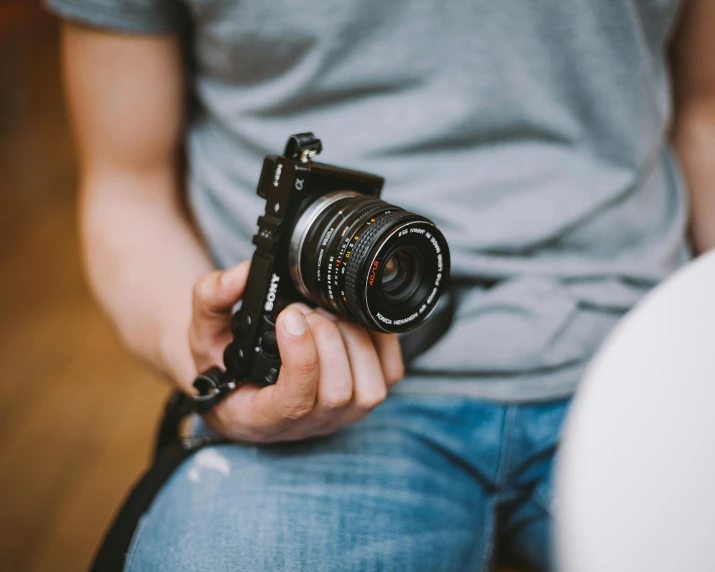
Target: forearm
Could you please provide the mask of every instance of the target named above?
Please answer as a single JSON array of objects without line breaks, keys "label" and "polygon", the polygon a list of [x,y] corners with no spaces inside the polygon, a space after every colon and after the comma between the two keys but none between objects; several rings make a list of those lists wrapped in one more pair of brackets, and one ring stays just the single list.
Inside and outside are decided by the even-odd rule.
[{"label": "forearm", "polygon": [[189,346],[187,332],[191,317],[191,297],[193,284],[198,277],[211,269],[212,265],[182,212],[178,197],[176,185],[171,174],[159,172],[86,179],[83,183],[81,207],[82,238],[86,272],[94,293],[116,326],[126,346],[139,356],[187,388],[195,372]]},{"label": "forearm", "polygon": [[78,151],[81,186],[81,232],[85,267],[91,286],[128,348],[188,389],[195,370],[188,339],[193,284],[199,276],[211,269],[211,265],[181,209],[178,161],[184,142],[184,66],[178,35],[132,35],[67,23],[62,28],[62,49],[67,102]]},{"label": "forearm", "polygon": [[715,67],[712,56],[715,52],[715,3],[710,0],[689,0],[683,3],[671,50],[674,105],[674,117],[672,138],[684,172],[690,197],[690,234],[697,255],[715,246]]},{"label": "forearm", "polygon": [[688,117],[681,117],[676,123],[673,137],[673,141],[680,159],[688,187],[691,205],[690,214],[690,233],[695,251],[699,254],[715,247],[715,113],[710,117],[704,112]]}]

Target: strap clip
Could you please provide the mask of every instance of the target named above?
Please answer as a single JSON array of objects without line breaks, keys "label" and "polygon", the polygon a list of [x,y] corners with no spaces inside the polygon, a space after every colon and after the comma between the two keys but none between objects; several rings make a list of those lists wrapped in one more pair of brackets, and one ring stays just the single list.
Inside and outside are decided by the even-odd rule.
[{"label": "strap clip", "polygon": [[189,396],[192,401],[192,410],[198,413],[204,413],[208,411],[223,399],[225,395],[237,387],[236,381],[232,379],[226,380],[227,374],[220,367],[214,366],[196,376],[193,383],[194,388],[198,391],[198,395],[191,395]]}]

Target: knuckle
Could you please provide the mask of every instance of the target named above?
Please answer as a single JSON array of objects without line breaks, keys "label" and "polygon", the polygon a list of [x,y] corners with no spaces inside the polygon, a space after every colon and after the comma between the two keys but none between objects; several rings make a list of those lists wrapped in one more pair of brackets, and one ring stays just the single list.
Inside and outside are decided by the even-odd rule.
[{"label": "knuckle", "polygon": [[212,280],[215,280],[214,272],[203,277],[196,281],[193,287],[192,294],[195,301],[203,302],[209,299],[212,291]]},{"label": "knuckle", "polygon": [[357,404],[359,409],[368,410],[373,409],[382,403],[385,399],[387,395],[387,391],[385,387],[380,388],[382,389],[375,389],[362,395],[358,400]]},{"label": "knuckle", "polygon": [[302,402],[283,403],[279,408],[279,413],[285,420],[292,421],[297,421],[304,418],[311,413],[314,405]]},{"label": "knuckle", "polygon": [[405,374],[405,368],[403,362],[400,360],[389,364],[386,368],[385,375],[387,383],[391,384],[395,384],[403,378]]},{"label": "knuckle", "polygon": [[302,379],[309,378],[314,375],[319,371],[319,357],[313,352],[305,352],[295,363],[291,364],[290,368],[292,374],[297,376]]},{"label": "knuckle", "polygon": [[348,405],[352,398],[352,394],[347,391],[342,391],[340,392],[333,392],[321,397],[320,402],[322,406],[328,409],[340,409]]}]

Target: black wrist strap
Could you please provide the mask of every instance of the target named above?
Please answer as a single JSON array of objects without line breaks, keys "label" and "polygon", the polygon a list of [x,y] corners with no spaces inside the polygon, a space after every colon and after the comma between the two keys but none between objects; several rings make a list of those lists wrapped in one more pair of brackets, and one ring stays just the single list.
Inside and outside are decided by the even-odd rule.
[{"label": "black wrist strap", "polygon": [[226,395],[238,387],[235,377],[216,366],[200,374],[194,379],[193,386],[199,393],[195,395],[190,395],[178,390],[173,393],[165,405],[164,414],[160,423],[157,435],[155,449],[155,458],[157,458],[165,447],[179,438],[181,424],[186,417],[194,413],[201,414],[206,413],[222,400]]}]

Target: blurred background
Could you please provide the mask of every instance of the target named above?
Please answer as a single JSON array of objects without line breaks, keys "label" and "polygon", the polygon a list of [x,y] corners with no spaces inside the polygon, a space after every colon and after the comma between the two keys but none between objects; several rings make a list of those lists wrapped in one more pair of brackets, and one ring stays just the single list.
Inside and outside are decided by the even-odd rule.
[{"label": "blurred background", "polygon": [[0,0],[0,437],[0,569],[11,571],[86,570],[104,531],[125,494],[150,459],[154,429],[169,388],[124,352],[91,298],[81,274],[75,207],[76,173],[72,145],[62,102],[57,23],[41,9],[39,0]]}]

